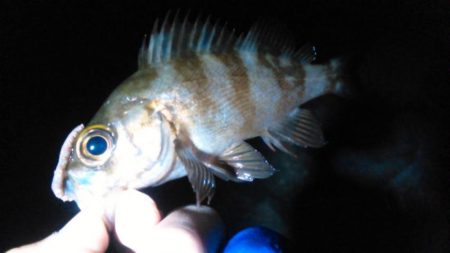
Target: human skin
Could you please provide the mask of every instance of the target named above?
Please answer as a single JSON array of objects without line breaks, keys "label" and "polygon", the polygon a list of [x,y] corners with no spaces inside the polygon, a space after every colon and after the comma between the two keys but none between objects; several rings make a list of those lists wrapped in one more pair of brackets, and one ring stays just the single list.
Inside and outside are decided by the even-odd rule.
[{"label": "human skin", "polygon": [[183,207],[172,212],[162,219],[155,202],[149,196],[134,190],[127,190],[117,195],[107,210],[101,214],[87,210],[81,211],[73,218],[59,231],[40,241],[9,250],[7,253],[59,252],[97,253],[106,251],[110,239],[109,237],[108,228],[114,228],[116,236],[121,243],[135,252],[183,252],[192,253],[215,252],[223,235],[224,226],[217,213],[211,207],[190,205]]}]

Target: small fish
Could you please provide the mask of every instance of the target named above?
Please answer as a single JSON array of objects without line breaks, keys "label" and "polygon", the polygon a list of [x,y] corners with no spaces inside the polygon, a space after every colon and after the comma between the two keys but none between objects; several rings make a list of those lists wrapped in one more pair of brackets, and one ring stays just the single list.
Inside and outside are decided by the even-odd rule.
[{"label": "small fish", "polygon": [[332,61],[327,64],[311,64],[316,58],[315,48],[308,45],[296,50],[285,40],[269,29],[259,26],[252,27],[248,33],[239,36],[220,25],[198,19],[192,24],[188,22],[188,15],[181,21],[176,13],[172,18],[169,13],[159,26],[157,21],[149,38],[144,40],[138,59],[138,70],[113,91],[87,126],[79,125],[69,135],[63,145],[51,187],[56,196],[64,201],[75,200],[79,204],[88,198],[103,198],[111,192],[129,188],[140,188],[159,185],[187,175],[195,193],[197,205],[206,200],[209,204],[214,194],[216,177],[237,182],[266,178],[274,174],[274,169],[257,150],[244,141],[250,138],[261,137],[269,147],[291,153],[292,145],[317,148],[323,146],[325,142],[319,123],[311,111],[299,108],[302,104],[316,97],[329,93],[339,94],[344,86],[340,71],[340,61]]}]

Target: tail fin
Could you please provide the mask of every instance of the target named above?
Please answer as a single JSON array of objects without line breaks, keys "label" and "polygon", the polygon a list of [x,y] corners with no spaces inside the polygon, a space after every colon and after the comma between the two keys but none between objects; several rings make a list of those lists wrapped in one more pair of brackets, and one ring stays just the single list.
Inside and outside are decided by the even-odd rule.
[{"label": "tail fin", "polygon": [[348,66],[348,60],[345,58],[341,57],[339,58],[333,58],[329,61],[328,65],[331,71],[335,77],[335,84],[331,90],[330,91],[331,93],[341,97],[348,98],[352,96],[353,92],[352,92],[350,83],[351,83],[349,75]]},{"label": "tail fin", "polygon": [[320,96],[328,94],[334,94],[343,97],[351,97],[350,82],[350,76],[347,70],[347,61],[342,58],[333,58],[327,62],[316,64],[305,64],[304,67],[305,74],[304,85],[305,89],[303,98],[305,103]]}]

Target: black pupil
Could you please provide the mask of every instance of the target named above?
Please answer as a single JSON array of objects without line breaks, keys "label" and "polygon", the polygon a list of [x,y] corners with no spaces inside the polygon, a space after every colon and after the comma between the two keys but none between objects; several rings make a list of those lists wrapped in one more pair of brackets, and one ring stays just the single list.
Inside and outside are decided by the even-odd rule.
[{"label": "black pupil", "polygon": [[91,138],[88,141],[86,146],[89,153],[93,155],[99,155],[103,154],[106,150],[108,145],[106,140],[103,137],[99,136],[95,136]]}]

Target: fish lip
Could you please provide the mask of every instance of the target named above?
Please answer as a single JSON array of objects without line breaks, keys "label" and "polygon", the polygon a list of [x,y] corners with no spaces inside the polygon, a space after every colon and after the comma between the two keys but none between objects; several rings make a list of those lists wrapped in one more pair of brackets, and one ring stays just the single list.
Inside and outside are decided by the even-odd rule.
[{"label": "fish lip", "polygon": [[59,157],[58,163],[54,172],[53,180],[52,181],[51,188],[56,197],[64,201],[69,201],[74,200],[72,194],[68,195],[66,190],[67,172],[67,167],[72,155],[73,151],[73,144],[76,140],[76,138],[81,131],[83,130],[84,126],[82,123],[72,130],[65,140],[61,149]]}]

